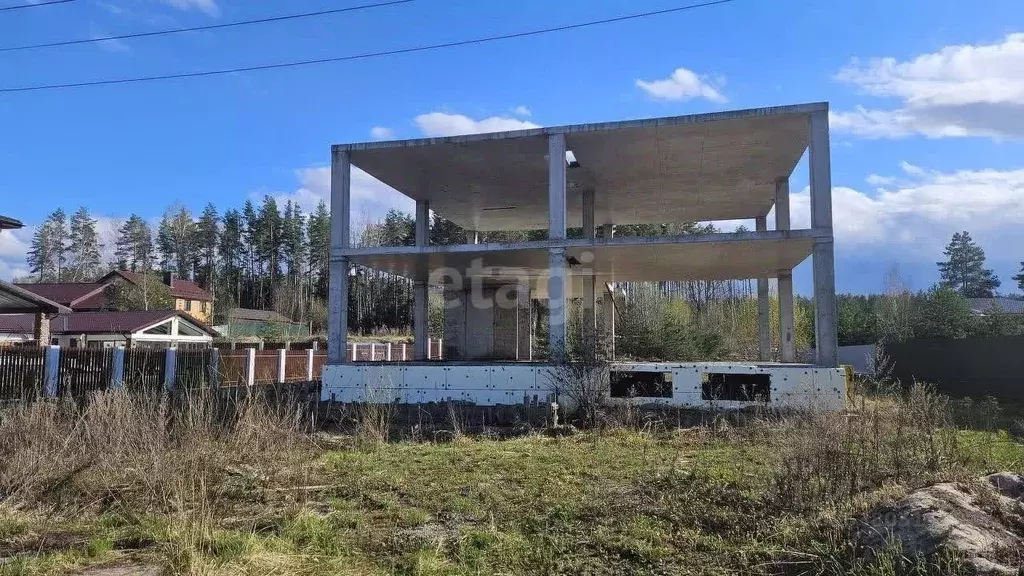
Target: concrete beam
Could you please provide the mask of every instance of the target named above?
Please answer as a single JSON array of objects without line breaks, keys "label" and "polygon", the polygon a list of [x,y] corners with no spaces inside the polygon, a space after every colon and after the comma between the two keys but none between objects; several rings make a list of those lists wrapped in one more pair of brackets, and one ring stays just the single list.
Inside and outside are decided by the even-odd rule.
[{"label": "concrete beam", "polygon": [[[770,309],[769,284],[768,278],[757,278],[757,285],[758,315],[758,326],[759,360],[766,362],[771,360]],[[756,231],[763,232],[767,230],[767,216],[756,217]]]},{"label": "concrete beam", "polygon": [[827,237],[816,238],[812,254],[814,286],[816,364],[825,367],[834,367],[838,365],[838,356],[834,256],[832,212],[830,151],[828,111],[821,111],[811,114],[809,123],[810,133],[809,155],[810,183],[811,225],[814,230],[828,233]]},{"label": "concrete beam", "polygon": [[582,248],[608,246],[632,246],[639,245],[650,246],[709,243],[747,242],[753,240],[781,240],[819,238],[831,238],[831,232],[809,229],[781,230],[756,231],[649,237],[633,237],[629,236],[614,238],[606,236],[590,239],[556,239],[520,242],[444,245],[346,248],[332,252],[332,258],[353,256],[437,254],[508,251],[535,249],[566,248]]},{"label": "concrete beam", "polygon": [[[329,270],[328,305],[328,362],[334,364],[346,362],[348,323],[348,258],[336,258],[331,258]],[[351,169],[350,156],[347,150],[333,149],[331,176],[331,223],[330,238],[332,255],[335,251],[343,251],[350,246],[350,227]]]},{"label": "concrete beam", "polygon": [[737,110],[658,118],[569,125],[522,130],[443,137],[364,142],[334,145],[334,150],[360,150],[387,149],[444,144],[458,144],[535,136],[594,132],[606,130],[612,130],[683,125],[788,115],[808,114],[823,111],[827,114],[828,102],[808,103]]}]

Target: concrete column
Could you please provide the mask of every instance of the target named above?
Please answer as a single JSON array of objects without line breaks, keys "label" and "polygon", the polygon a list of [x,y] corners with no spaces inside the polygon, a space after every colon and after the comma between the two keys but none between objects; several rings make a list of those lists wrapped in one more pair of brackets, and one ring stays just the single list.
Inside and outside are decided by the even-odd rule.
[{"label": "concrete column", "polygon": [[256,350],[252,348],[246,348],[246,368],[245,373],[246,385],[250,387],[254,385],[255,381],[255,362]]},{"label": "concrete column", "polygon": [[348,268],[348,261],[346,257],[335,258],[332,251],[349,248],[350,222],[351,166],[348,150],[332,149],[331,189],[331,237],[330,245],[332,254],[330,263],[328,305],[328,362],[332,364],[340,364],[345,362],[347,348],[349,283]]},{"label": "concrete column", "polygon": [[[549,249],[549,269],[548,284],[549,306],[549,355],[552,361],[561,363],[565,358],[566,329],[565,312],[565,284],[566,270],[565,247]],[[564,134],[551,134],[548,139],[549,187],[549,238],[553,240],[566,238],[566,163],[565,159],[566,143]]]},{"label": "concrete column", "polygon": [[[591,350],[596,353],[597,319],[595,285],[596,281],[593,268],[593,259],[588,260],[583,257],[584,265],[582,283],[582,324],[583,350]],[[595,190],[584,190],[582,194],[582,217],[583,237],[591,240],[595,238]]]},{"label": "concrete column", "polygon": [[276,379],[277,383],[285,383],[286,379],[287,349],[279,349],[277,359],[277,377]]},{"label": "concrete column", "polygon": [[[779,309],[779,339],[780,361],[785,362],[795,362],[795,330],[792,270],[779,270],[777,277],[778,305]],[[789,178],[780,178],[776,182],[775,204],[776,230],[791,230],[791,220],[789,186]]]},{"label": "concrete column", "polygon": [[57,397],[59,393],[59,369],[61,349],[59,346],[50,345],[46,347],[46,353],[44,359],[44,375],[43,388],[42,392],[44,397],[53,398]]},{"label": "concrete column", "polygon": [[164,386],[167,391],[172,391],[175,389],[176,371],[176,349],[172,348],[166,348],[165,353],[164,380]]},{"label": "concrete column", "polygon": [[38,346],[42,347],[50,345],[50,320],[48,314],[41,311],[35,314],[34,323],[33,337],[36,341]]},{"label": "concrete column", "polygon": [[[421,361],[429,359],[428,324],[428,285],[425,278],[418,278],[414,281],[413,292],[413,339],[414,347],[413,354],[414,360]],[[416,200],[415,240],[417,246],[424,247],[429,245],[429,203],[424,200]]]},{"label": "concrete column", "polygon": [[[770,308],[769,285],[768,277],[757,278],[758,325],[758,339],[759,361],[766,362],[771,360]],[[767,230],[767,220],[766,216],[761,216],[756,218],[756,231],[763,232]]]},{"label": "concrete column", "polygon": [[466,242],[469,244],[479,244],[479,232],[474,230],[466,230]]},{"label": "concrete column", "polygon": [[122,347],[115,347],[112,351],[110,383],[109,385],[111,390],[120,390],[124,388],[125,349]]},{"label": "concrete column", "polygon": [[813,270],[814,288],[816,365],[828,367],[838,366],[838,354],[834,258],[832,214],[829,128],[827,110],[811,114],[809,152],[811,225],[814,230],[827,233],[827,237],[815,239],[813,250]]},{"label": "concrete column", "polygon": [[533,319],[532,301],[529,282],[524,280],[519,285],[517,289],[517,344],[516,359],[523,361],[532,361]]}]

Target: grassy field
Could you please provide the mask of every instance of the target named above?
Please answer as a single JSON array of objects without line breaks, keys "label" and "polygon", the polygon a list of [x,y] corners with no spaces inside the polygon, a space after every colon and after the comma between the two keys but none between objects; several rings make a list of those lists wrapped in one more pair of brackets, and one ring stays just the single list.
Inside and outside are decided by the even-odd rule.
[{"label": "grassy field", "polygon": [[454,417],[450,431],[431,435],[444,441],[393,440],[387,411],[362,411],[351,434],[314,433],[301,410],[248,400],[226,413],[211,401],[193,398],[180,408],[156,399],[133,399],[115,394],[97,397],[84,409],[68,403],[41,403],[4,410],[0,420],[0,575],[71,574],[91,566],[153,565],[170,574],[902,574],[957,573],[957,558],[905,558],[894,548],[867,562],[851,542],[855,517],[870,507],[940,479],[972,484],[982,472],[1024,469],[1024,446],[1004,431],[957,427],[946,399],[916,389],[906,400],[863,400],[844,414],[755,414],[729,418],[708,418],[705,425],[680,428],[662,415],[612,414],[605,426],[566,437],[549,437],[538,430],[509,439],[461,434]]}]

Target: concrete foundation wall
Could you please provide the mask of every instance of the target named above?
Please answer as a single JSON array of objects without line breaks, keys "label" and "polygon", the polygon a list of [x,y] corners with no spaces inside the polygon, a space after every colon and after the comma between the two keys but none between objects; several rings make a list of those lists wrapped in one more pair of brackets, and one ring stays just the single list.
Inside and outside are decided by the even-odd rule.
[{"label": "concrete foundation wall", "polygon": [[[431,365],[427,364],[351,364],[324,366],[321,400],[343,402],[416,403],[460,401],[484,406],[530,404],[552,401],[556,399],[550,365],[522,364]],[[844,370],[775,364],[693,363],[682,364],[654,363],[637,364],[615,363],[610,366],[612,371],[661,372],[668,374],[672,384],[672,397],[609,398],[609,402],[729,409],[765,404],[760,402],[709,400],[702,398],[703,379],[707,373],[768,374],[771,380],[771,398],[766,406],[782,408],[806,407],[827,410],[843,410],[846,399],[846,383]],[[572,398],[564,393],[557,397],[557,401],[571,411]]]}]

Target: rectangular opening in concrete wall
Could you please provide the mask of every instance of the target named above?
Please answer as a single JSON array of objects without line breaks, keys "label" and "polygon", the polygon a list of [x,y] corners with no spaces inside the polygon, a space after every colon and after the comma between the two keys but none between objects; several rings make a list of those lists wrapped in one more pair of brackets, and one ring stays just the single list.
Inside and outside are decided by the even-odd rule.
[{"label": "rectangular opening in concrete wall", "polygon": [[702,379],[702,400],[709,401],[751,401],[770,402],[770,390],[771,376],[767,374],[723,373],[704,373]]},{"label": "rectangular opening in concrete wall", "polygon": [[612,370],[610,374],[610,395],[614,398],[646,397],[655,398],[672,398],[672,372],[650,372],[616,371]]}]

